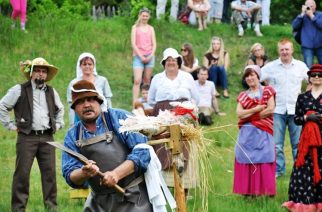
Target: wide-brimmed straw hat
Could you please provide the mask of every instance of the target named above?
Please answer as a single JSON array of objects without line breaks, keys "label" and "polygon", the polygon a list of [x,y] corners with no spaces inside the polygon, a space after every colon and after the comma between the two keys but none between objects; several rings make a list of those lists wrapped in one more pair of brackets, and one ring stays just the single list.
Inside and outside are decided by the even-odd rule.
[{"label": "wide-brimmed straw hat", "polygon": [[49,64],[44,58],[39,57],[32,60],[33,61],[28,60],[23,63],[20,69],[22,73],[28,80],[31,78],[32,72],[35,66],[38,67],[46,67],[48,71],[47,74],[47,76],[45,80],[46,82],[49,81],[55,77],[58,72],[58,68],[53,65]]},{"label": "wide-brimmed straw hat", "polygon": [[[179,58],[182,62],[182,56],[178,53],[176,49],[172,48],[168,48],[164,50],[163,53],[163,57],[160,63],[160,64],[164,66],[165,62],[166,59],[170,57],[177,59]],[[181,65],[181,62],[180,63]]]},{"label": "wide-brimmed straw hat", "polygon": [[311,72],[322,72],[322,65],[320,64],[313,64],[310,69],[307,73],[309,76]]},{"label": "wide-brimmed straw hat", "polygon": [[248,65],[244,68],[244,72],[245,74],[246,70],[251,69],[255,71],[259,78],[261,77],[261,68],[257,65]]},{"label": "wide-brimmed straw hat", "polygon": [[71,89],[72,95],[72,101],[71,108],[74,109],[76,104],[78,100],[89,97],[96,97],[97,101],[101,104],[102,104],[104,100],[103,99],[99,94],[94,85],[94,84],[86,80],[80,80],[73,85]]}]

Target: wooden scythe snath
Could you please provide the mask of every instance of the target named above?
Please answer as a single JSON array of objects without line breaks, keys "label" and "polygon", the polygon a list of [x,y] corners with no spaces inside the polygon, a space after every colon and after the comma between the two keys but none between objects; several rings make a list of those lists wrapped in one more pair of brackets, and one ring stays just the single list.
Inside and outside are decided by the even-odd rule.
[{"label": "wooden scythe snath", "polygon": [[172,125],[168,126],[170,134],[170,138],[155,140],[150,140],[148,143],[151,145],[159,144],[164,143],[168,146],[166,147],[171,150],[172,158],[173,164],[172,162],[171,168],[173,172],[174,176],[174,192],[175,198],[177,205],[178,212],[185,212],[187,211],[185,195],[185,191],[183,186],[182,179],[179,173],[177,168],[178,164],[176,164],[176,159],[182,152],[183,154],[183,143],[181,131],[179,125]]}]

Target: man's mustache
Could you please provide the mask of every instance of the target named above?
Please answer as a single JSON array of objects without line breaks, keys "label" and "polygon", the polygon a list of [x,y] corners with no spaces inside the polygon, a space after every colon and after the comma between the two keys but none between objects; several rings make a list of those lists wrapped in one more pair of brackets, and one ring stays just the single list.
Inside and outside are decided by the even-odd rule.
[{"label": "man's mustache", "polygon": [[84,114],[88,112],[93,112],[95,111],[91,108],[86,108],[88,109],[84,109],[82,112],[82,114]]}]

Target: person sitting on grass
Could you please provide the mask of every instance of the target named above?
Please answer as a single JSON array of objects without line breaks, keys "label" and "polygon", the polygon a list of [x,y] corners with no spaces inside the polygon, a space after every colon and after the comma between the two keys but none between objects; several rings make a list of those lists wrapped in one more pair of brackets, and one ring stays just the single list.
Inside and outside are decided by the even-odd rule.
[{"label": "person sitting on grass", "polygon": [[214,84],[210,81],[206,80],[208,79],[208,71],[206,67],[202,66],[197,71],[198,80],[195,80],[196,87],[199,94],[199,101],[198,105],[199,113],[199,123],[203,125],[210,125],[213,123],[212,118],[211,116],[213,112],[220,116],[225,116],[226,114],[222,112],[220,112],[217,99],[216,96],[216,90]]},{"label": "person sitting on grass", "polygon": [[[226,72],[229,66],[230,61],[229,54],[226,50],[225,52],[224,43],[221,37],[213,37],[211,40],[209,49],[204,56],[203,63],[203,64],[209,71],[209,80],[213,82],[216,86],[220,83],[223,89],[223,94],[224,98],[229,98],[228,89],[228,83],[227,74]],[[221,95],[217,94],[215,95],[218,97]]]},{"label": "person sitting on grass", "polygon": [[191,74],[196,81],[197,78],[197,73],[196,71],[199,67],[199,63],[198,59],[194,56],[194,52],[191,44],[187,43],[184,43],[181,48],[181,53],[183,61],[182,60],[181,70],[182,70]]},{"label": "person sitting on grass", "polygon": [[242,37],[244,34],[244,29],[247,28],[248,22],[255,23],[255,25],[254,30],[256,34],[256,36],[262,36],[264,35],[260,32],[261,12],[261,5],[251,1],[241,0],[236,0],[231,3],[232,13],[232,19],[233,23],[237,25],[238,29],[238,36]]},{"label": "person sitting on grass", "polygon": [[188,0],[188,6],[193,12],[198,21],[198,30],[201,31],[207,28],[207,18],[208,12],[210,9],[210,5],[208,0]]}]

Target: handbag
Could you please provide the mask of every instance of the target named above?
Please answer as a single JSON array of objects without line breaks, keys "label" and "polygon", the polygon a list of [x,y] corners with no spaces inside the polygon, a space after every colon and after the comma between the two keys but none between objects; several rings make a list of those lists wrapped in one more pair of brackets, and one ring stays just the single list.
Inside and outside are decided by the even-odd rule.
[{"label": "handbag", "polygon": [[182,23],[187,24],[189,23],[189,16],[192,10],[187,6],[180,12],[180,16],[179,14],[178,21],[179,19]]}]

